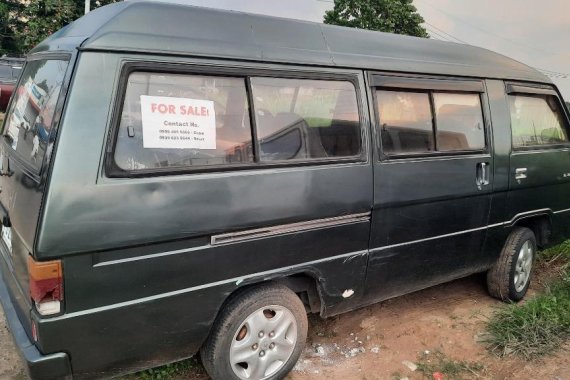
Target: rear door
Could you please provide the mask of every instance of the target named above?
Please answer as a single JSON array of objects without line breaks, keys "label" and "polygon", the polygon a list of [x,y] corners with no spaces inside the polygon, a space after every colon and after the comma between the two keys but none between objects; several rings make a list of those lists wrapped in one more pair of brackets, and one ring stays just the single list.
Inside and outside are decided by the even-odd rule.
[{"label": "rear door", "polygon": [[508,202],[508,218],[513,219],[529,214],[545,214],[553,216],[555,239],[568,237],[570,217],[570,161],[569,122],[563,101],[553,87],[507,83],[506,88],[511,115],[512,151],[510,158],[510,172]]},{"label": "rear door", "polygon": [[43,193],[46,187],[45,178],[47,152],[51,151],[55,135],[53,131],[58,122],[62,106],[62,90],[64,86],[69,56],[52,56],[48,59],[40,58],[31,59],[26,65],[6,116],[0,146],[0,211],[2,219],[2,225],[0,249],[0,267],[2,271],[2,278],[9,288],[22,321],[27,321],[30,303],[28,292],[27,258],[32,253]]},{"label": "rear door", "polygon": [[463,80],[451,78],[399,77],[374,74],[371,79],[376,118],[376,139],[380,154],[374,166],[374,205],[372,221],[371,251],[366,284],[369,298],[376,299],[391,297],[477,271],[485,261],[481,256],[481,249],[486,233],[492,187],[493,160],[491,154],[489,131],[486,121],[488,114],[483,82],[476,80]]}]

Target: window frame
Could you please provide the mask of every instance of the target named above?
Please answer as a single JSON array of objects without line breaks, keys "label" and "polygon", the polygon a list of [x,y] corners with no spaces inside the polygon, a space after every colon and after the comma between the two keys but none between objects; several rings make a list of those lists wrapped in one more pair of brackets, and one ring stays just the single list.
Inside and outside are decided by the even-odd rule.
[{"label": "window frame", "polygon": [[[22,63],[20,75],[15,83],[14,92],[21,85],[23,78],[22,74],[30,62],[45,60],[47,61],[54,60],[67,61],[67,66],[63,78],[59,95],[54,109],[53,120],[48,139],[49,141],[42,159],[37,168],[32,165],[8,144],[6,140],[2,137],[2,148],[4,153],[9,152],[10,157],[14,159],[14,163],[19,166],[22,170],[36,182],[40,182],[41,178],[44,174],[51,159],[51,154],[55,149],[48,149],[50,144],[54,146],[58,144],[57,136],[62,118],[67,97],[70,86],[71,76],[74,70],[74,65],[75,55],[68,52],[52,51],[36,53],[27,57],[26,61]],[[12,96],[7,106],[6,115],[11,109],[15,96]],[[5,132],[4,130],[8,121],[7,116],[4,121],[0,132],[3,136]]]},{"label": "window frame", "polygon": [[[489,125],[489,117],[486,110],[487,104],[484,96],[487,92],[484,80],[473,78],[464,78],[398,74],[376,73],[371,73],[369,79],[375,120],[374,124],[375,142],[378,153],[379,161],[385,161],[405,159],[430,158],[478,155],[489,155],[491,148]],[[378,98],[377,94],[378,90],[383,91],[428,93],[432,117],[432,126],[435,150],[431,152],[403,153],[385,153],[380,130],[380,114],[378,108]],[[483,149],[470,149],[446,151],[438,151],[437,130],[437,118],[433,93],[443,93],[460,95],[465,94],[471,94],[478,95],[482,120],[485,145]]]},{"label": "window frame", "polygon": [[[567,149],[570,148],[570,113],[562,99],[561,95],[554,86],[539,84],[535,84],[512,82],[505,82],[505,87],[507,106],[509,110],[509,123],[511,148],[512,152],[542,151],[547,150]],[[545,144],[517,147],[515,147],[513,140],[513,126],[511,114],[511,110],[509,98],[511,96],[524,96],[528,97],[547,96],[554,96],[563,116],[564,128],[568,137],[568,141],[564,143]]]},{"label": "window frame", "polygon": [[[322,71],[311,71],[299,69],[263,69],[250,66],[246,67],[229,64],[225,66],[205,63],[187,63],[125,60],[121,64],[117,88],[113,105],[108,137],[107,137],[103,167],[105,175],[110,178],[133,178],[233,171],[272,168],[339,164],[362,163],[367,161],[368,153],[366,111],[363,106],[362,94],[358,73],[337,73]],[[244,78],[251,129],[252,145],[254,160],[250,163],[156,168],[133,170],[126,170],[119,168],[115,161],[115,152],[129,77],[134,72],[195,75],[219,77]],[[251,81],[251,77],[262,77],[280,79],[298,79],[340,81],[349,82],[353,85],[357,101],[357,110],[359,114],[359,122],[361,146],[359,155],[344,157],[334,157],[273,161],[260,161],[255,110]]]}]

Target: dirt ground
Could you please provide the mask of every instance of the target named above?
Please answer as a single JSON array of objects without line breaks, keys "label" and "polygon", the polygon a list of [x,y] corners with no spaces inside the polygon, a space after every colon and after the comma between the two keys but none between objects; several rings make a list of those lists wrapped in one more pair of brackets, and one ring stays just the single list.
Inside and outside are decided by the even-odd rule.
[{"label": "dirt ground", "polygon": [[[561,349],[556,356],[530,362],[514,358],[502,359],[489,354],[481,342],[486,319],[501,303],[489,297],[484,289],[480,275],[466,278],[394,299],[326,320],[311,317],[309,339],[306,350],[288,380],[306,380],[326,378],[330,380],[364,379],[371,380],[407,378],[411,380],[427,378],[418,370],[412,371],[401,362],[406,361],[435,365],[435,356],[439,355],[451,360],[468,362],[479,367],[476,371],[463,373],[455,379],[515,379],[570,380],[570,356],[567,350]],[[22,365],[16,353],[2,314],[0,318],[0,379],[22,379]],[[179,379],[207,379],[202,369],[175,378]],[[540,285],[536,280],[530,296]]]},{"label": "dirt ground", "polygon": [[[475,366],[481,366],[481,370],[462,374],[456,377],[462,379],[539,379],[570,380],[570,355],[562,350],[558,355],[541,361],[529,362],[519,359],[501,359],[488,353],[483,344],[485,321],[501,303],[489,297],[482,286],[481,275],[467,278],[391,300],[325,321],[312,321],[311,343],[289,379],[294,380],[318,379],[325,377],[330,380],[353,379],[426,379],[424,374],[409,369],[401,362],[408,361],[416,363],[420,360],[426,364],[436,364],[436,352],[450,360],[468,362]],[[318,345],[324,348],[324,353]]]}]

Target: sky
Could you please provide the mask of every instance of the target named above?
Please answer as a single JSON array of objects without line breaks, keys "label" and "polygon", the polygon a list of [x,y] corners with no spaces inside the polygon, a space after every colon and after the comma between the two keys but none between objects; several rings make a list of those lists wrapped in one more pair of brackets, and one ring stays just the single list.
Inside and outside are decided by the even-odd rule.
[{"label": "sky", "polygon": [[[570,102],[570,1],[563,0],[413,0],[416,6],[426,22],[425,26],[432,38],[465,43],[489,49],[513,58],[547,73],[559,88],[566,100]],[[163,0],[172,2],[270,15],[318,22],[322,22],[325,11],[334,7],[331,0]]]}]

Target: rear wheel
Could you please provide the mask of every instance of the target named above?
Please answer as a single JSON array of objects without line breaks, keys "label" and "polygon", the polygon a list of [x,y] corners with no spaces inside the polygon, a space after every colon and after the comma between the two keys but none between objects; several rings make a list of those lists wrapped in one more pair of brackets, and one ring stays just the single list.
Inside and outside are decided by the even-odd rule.
[{"label": "rear wheel", "polygon": [[287,287],[279,285],[261,285],[261,286],[247,290],[229,302],[221,313],[201,351],[202,362],[213,380],[274,380],[284,378],[297,362],[305,344],[308,326],[305,308],[298,296]]},{"label": "rear wheel", "polygon": [[522,299],[527,292],[530,282],[534,260],[537,250],[536,239],[534,233],[530,229],[522,227],[518,227],[512,231],[507,240],[499,258],[493,266],[487,273],[487,284],[489,292],[493,297],[506,301],[518,301]]}]

